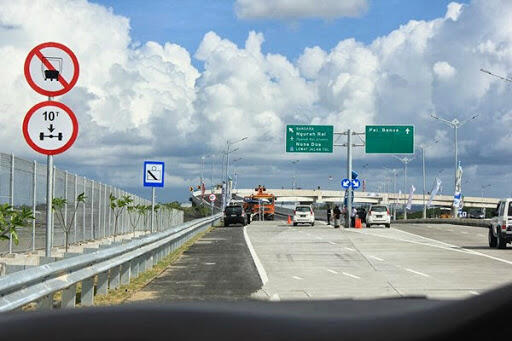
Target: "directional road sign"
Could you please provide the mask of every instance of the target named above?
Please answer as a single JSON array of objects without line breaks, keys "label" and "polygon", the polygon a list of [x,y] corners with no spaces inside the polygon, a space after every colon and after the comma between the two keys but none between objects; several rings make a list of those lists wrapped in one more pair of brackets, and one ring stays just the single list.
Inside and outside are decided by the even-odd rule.
[{"label": "directional road sign", "polygon": [[350,187],[351,183],[349,179],[345,178],[343,180],[342,178],[341,184],[342,188],[347,189]]},{"label": "directional road sign", "polygon": [[214,195],[213,193],[209,195],[209,200],[212,202],[214,202],[216,199],[215,193]]},{"label": "directional road sign", "polygon": [[144,161],[144,187],[164,187],[164,181],[165,167],[164,162],[154,161]]},{"label": "directional road sign", "polygon": [[78,122],[74,114],[69,107],[59,102],[49,101],[38,103],[27,112],[23,122],[22,129],[25,139],[31,148],[40,153],[47,155],[53,155],[61,153],[65,151],[72,146],[76,139],[78,134]]},{"label": "directional road sign", "polygon": [[366,153],[387,154],[414,154],[414,125],[367,125],[365,134],[366,136],[365,142],[366,148]]},{"label": "directional road sign", "polygon": [[76,84],[79,74],[79,66],[77,58],[69,48],[61,44],[53,42],[46,42],[35,47],[31,50],[26,58],[24,68],[25,77],[30,86],[37,92],[43,95],[51,97],[61,95],[67,92]]},{"label": "directional road sign", "polygon": [[299,153],[333,153],[333,126],[319,125],[287,125],[286,130],[286,152]]},{"label": "directional road sign", "polygon": [[358,189],[361,185],[361,183],[359,179],[352,179],[352,188],[354,189]]}]

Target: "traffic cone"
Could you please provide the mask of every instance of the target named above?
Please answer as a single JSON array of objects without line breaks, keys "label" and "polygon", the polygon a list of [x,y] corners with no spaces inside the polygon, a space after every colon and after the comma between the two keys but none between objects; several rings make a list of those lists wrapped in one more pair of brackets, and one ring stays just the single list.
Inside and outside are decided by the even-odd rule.
[{"label": "traffic cone", "polygon": [[362,228],[362,223],[360,218],[356,218],[355,221],[355,228]]},{"label": "traffic cone", "polygon": [[287,224],[292,224],[291,217],[289,214],[288,217]]}]

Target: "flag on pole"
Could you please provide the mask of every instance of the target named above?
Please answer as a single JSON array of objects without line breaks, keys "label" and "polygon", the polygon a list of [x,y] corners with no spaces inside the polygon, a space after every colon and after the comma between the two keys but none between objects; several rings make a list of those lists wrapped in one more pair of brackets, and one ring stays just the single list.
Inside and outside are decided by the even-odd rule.
[{"label": "flag on pole", "polygon": [[427,207],[430,208],[433,200],[435,196],[439,192],[442,182],[439,178],[436,177],[436,182],[433,189],[432,188],[431,194],[429,200],[427,204]]},{"label": "flag on pole", "polygon": [[415,188],[412,184],[410,190],[407,204],[406,208],[409,210],[411,209],[412,205],[412,201],[413,195],[415,191]]},{"label": "flag on pole", "polygon": [[462,185],[462,177],[463,171],[459,160],[459,162],[456,174],[455,189],[453,205],[452,206],[458,210],[460,206],[461,199]]}]

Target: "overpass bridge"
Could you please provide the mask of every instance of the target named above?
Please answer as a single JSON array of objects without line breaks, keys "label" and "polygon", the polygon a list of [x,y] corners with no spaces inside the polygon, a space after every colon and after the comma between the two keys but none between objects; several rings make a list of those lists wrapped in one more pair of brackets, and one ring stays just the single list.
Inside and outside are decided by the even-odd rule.
[{"label": "overpass bridge", "polygon": [[[344,201],[345,191],[341,191],[318,189],[267,189],[266,192],[276,195],[276,202],[300,202],[323,203],[333,203]],[[390,193],[382,193],[354,191],[354,202],[358,203],[375,204],[402,204],[407,203],[408,194]],[[464,196],[464,207],[487,208],[496,208],[499,198],[479,197]],[[437,195],[432,202],[432,206],[441,207],[451,207],[453,200],[453,196],[447,195]],[[252,189],[237,189],[232,191],[233,196],[242,198],[257,193]],[[423,194],[414,194],[412,202],[413,205],[423,205]],[[194,197],[201,197],[201,191],[196,191],[192,193]],[[217,196],[221,194],[221,190],[219,189],[213,191]],[[205,196],[211,194],[212,190],[205,190]],[[425,195],[427,201],[430,195]]]}]

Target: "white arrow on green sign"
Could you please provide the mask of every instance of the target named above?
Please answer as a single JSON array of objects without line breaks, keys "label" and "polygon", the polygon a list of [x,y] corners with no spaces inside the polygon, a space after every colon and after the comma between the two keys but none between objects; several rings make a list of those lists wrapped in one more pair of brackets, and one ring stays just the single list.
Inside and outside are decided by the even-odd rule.
[{"label": "white arrow on green sign", "polygon": [[365,133],[365,141],[366,153],[385,154],[414,154],[414,125],[367,125]]},{"label": "white arrow on green sign", "polygon": [[286,130],[286,152],[299,153],[333,153],[333,126],[321,125],[287,125]]}]

